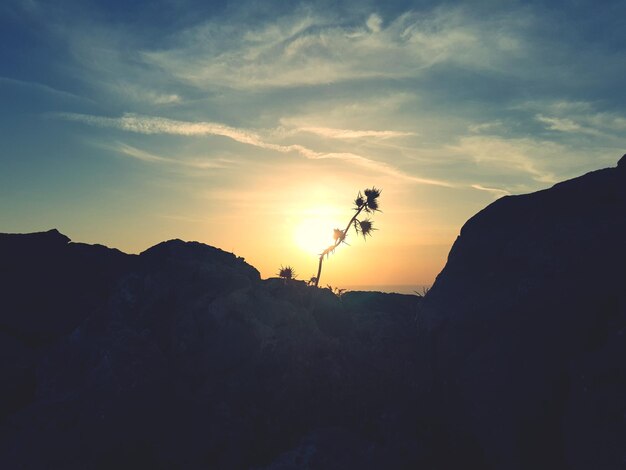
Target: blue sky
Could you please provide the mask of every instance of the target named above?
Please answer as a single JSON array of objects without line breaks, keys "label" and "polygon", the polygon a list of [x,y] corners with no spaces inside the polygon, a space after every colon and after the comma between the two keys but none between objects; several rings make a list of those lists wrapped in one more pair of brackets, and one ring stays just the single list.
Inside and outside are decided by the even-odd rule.
[{"label": "blue sky", "polygon": [[314,226],[342,225],[356,191],[375,185],[383,188],[383,213],[376,217],[379,232],[366,244],[356,240],[340,254],[327,278],[334,283],[431,283],[464,221],[497,197],[543,189],[555,182],[614,164],[626,150],[626,2],[524,2],[502,1],[466,2],[223,2],[167,1],[129,2],[8,0],[0,8],[0,232],[24,232],[56,227],[77,241],[108,244],[134,253],[167,238],[197,239],[244,256],[268,277],[281,264],[293,264],[305,279],[315,268],[315,247],[307,252]]}]

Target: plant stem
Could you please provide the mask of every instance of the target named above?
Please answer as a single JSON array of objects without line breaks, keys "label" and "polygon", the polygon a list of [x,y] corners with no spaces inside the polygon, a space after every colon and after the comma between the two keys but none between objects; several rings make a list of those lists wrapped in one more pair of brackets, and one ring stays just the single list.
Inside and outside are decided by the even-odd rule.
[{"label": "plant stem", "polygon": [[336,249],[344,240],[347,235],[349,229],[356,219],[360,213],[365,207],[367,203],[364,203],[360,206],[359,206],[356,212],[350,220],[345,229],[342,236],[337,239],[334,244],[325,249],[321,254],[319,259],[318,270],[317,275],[315,279],[315,287],[318,287],[322,269],[323,258]]}]

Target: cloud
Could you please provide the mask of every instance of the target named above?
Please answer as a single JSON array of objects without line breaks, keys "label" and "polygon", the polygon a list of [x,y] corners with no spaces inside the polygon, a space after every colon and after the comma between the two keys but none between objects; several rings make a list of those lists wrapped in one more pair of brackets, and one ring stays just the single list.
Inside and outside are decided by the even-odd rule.
[{"label": "cloud", "polygon": [[527,138],[513,138],[509,139],[497,136],[466,136],[459,139],[458,144],[448,147],[452,150],[468,157],[478,164],[510,174],[525,174],[531,176],[535,181],[543,183],[555,183],[558,179],[552,172],[544,168],[541,161],[553,162],[555,157],[566,155],[566,150],[563,146],[547,141],[539,141]]},{"label": "cloud", "polygon": [[[280,130],[286,134],[299,132],[304,129],[309,132],[331,138],[335,136],[344,138],[348,134],[354,135],[359,132],[371,132],[370,137],[379,132],[376,138],[409,136],[409,134],[417,135],[414,124],[410,118],[420,114],[414,110],[418,109],[420,97],[414,92],[392,91],[370,93],[365,89],[357,89],[355,93],[348,92],[328,98],[305,95],[295,108],[279,105],[276,111],[276,117]],[[384,126],[383,130],[372,126]],[[266,107],[263,112],[268,112]]]},{"label": "cloud", "polygon": [[[335,152],[319,152],[298,144],[284,145],[267,142],[259,135],[248,130],[239,129],[217,123],[178,121],[160,117],[155,117],[127,114],[119,118],[113,118],[72,113],[62,113],[55,115],[60,118],[84,123],[101,127],[110,127],[132,132],[144,134],[168,134],[186,136],[220,136],[229,138],[237,142],[282,153],[288,153],[295,152],[309,159],[335,159],[351,163],[363,168],[410,182],[437,186],[452,187],[451,183],[441,180],[420,177],[408,174],[384,162],[373,160],[353,153]],[[118,150],[127,155],[148,162],[175,163],[170,159],[153,155],[125,145],[121,145]]]},{"label": "cloud", "polygon": [[366,22],[366,25],[370,31],[376,33],[381,31],[382,19],[379,15],[375,14],[371,14],[368,18]]},{"label": "cloud", "polygon": [[112,147],[113,150],[126,156],[131,157],[144,162],[165,164],[203,170],[227,168],[233,164],[232,160],[222,159],[217,159],[199,158],[192,160],[182,160],[160,156],[123,143],[118,142]]},{"label": "cloud", "polygon": [[368,169],[409,182],[451,188],[454,184],[442,180],[417,177],[401,171],[387,163],[373,160],[351,153],[317,153],[315,158],[322,159],[337,159],[351,162]]},{"label": "cloud", "polygon": [[239,129],[218,123],[206,122],[194,122],[174,120],[162,117],[145,116],[132,113],[125,113],[122,117],[114,118],[73,113],[60,113],[56,115],[63,119],[81,122],[100,127],[110,127],[142,134],[165,134],[187,136],[206,136],[210,135],[227,137],[237,142],[285,152],[297,149],[284,146],[278,146],[263,142],[259,136],[251,132]]},{"label": "cloud", "polygon": [[32,92],[49,94],[61,98],[69,100],[67,101],[85,102],[90,101],[78,95],[46,85],[41,83],[29,81],[18,80],[2,76],[0,76],[0,86],[18,87],[19,88],[30,89]]},{"label": "cloud", "polygon": [[114,150],[127,156],[146,162],[158,163],[179,164],[175,160],[159,156],[149,153],[128,145],[120,143],[118,143]]},{"label": "cloud", "polygon": [[[499,119],[481,124],[468,126],[468,130],[479,135],[460,135],[456,144],[449,147],[457,154],[469,159],[489,178],[478,184],[487,188],[501,187],[512,192],[533,190],[541,188],[536,183],[549,184],[614,163],[615,155],[619,155],[626,143],[626,120],[621,113],[598,110],[599,104],[580,100],[568,100],[562,99],[527,101],[510,106],[511,114],[502,113]],[[537,132],[537,123],[550,132]],[[492,126],[490,122],[499,123]]]},{"label": "cloud", "polygon": [[321,127],[302,127],[295,129],[295,132],[305,132],[314,134],[323,137],[337,139],[356,139],[366,137],[380,138],[384,139],[397,137],[412,136],[417,134],[413,132],[403,132],[387,130],[360,130],[340,129]]},{"label": "cloud", "polygon": [[494,197],[498,198],[505,195],[509,195],[512,194],[508,191],[503,189],[487,187],[479,184],[472,184],[471,187],[478,190],[493,193]]},{"label": "cloud", "polygon": [[570,119],[558,118],[544,116],[540,114],[535,117],[540,122],[546,124],[547,128],[551,130],[555,130],[565,132],[579,132],[584,130],[583,127],[576,123]]},{"label": "cloud", "polygon": [[444,62],[455,63],[474,69],[501,68],[524,47],[518,33],[524,14],[513,20],[508,15],[478,22],[460,8],[456,9],[436,9],[429,12],[405,12],[383,26],[382,18],[376,14],[371,14],[364,25],[354,25],[328,14],[314,13],[308,10],[250,26],[248,33],[237,35],[232,32],[242,29],[240,25],[209,21],[181,33],[174,42],[174,47],[146,50],[141,53],[142,60],[151,66],[155,66],[176,79],[200,88],[220,87],[248,89],[307,86],[373,78],[387,78],[394,79],[419,76],[426,69]]},{"label": "cloud", "polygon": [[547,111],[551,111],[552,116],[547,116],[541,113],[536,115],[535,119],[545,125],[547,129],[567,133],[572,133],[585,134],[608,139],[624,140],[623,133],[626,129],[626,117],[616,113],[596,111],[590,103],[578,103],[569,105],[561,102],[555,105],[546,105]]},{"label": "cloud", "polygon": [[131,100],[138,102],[143,102],[155,105],[167,105],[178,104],[182,102],[182,99],[180,95],[175,93],[164,93],[131,83],[121,82],[114,85],[112,90],[116,93],[126,97]]},{"label": "cloud", "polygon": [[477,133],[492,132],[503,127],[503,121],[497,120],[495,121],[485,122],[477,124],[471,124],[468,126],[468,130],[473,133]]},{"label": "cloud", "polygon": [[574,133],[583,133],[597,136],[601,136],[604,134],[600,130],[584,126],[568,118],[550,117],[538,114],[535,119],[546,125],[547,129],[561,132]]},{"label": "cloud", "polygon": [[583,133],[603,137],[618,136],[620,132],[626,130],[626,118],[623,114],[598,109],[594,103],[582,101],[554,100],[556,101],[529,101],[510,107],[514,110],[521,110],[534,112],[534,119],[544,124],[547,129],[568,133]]}]

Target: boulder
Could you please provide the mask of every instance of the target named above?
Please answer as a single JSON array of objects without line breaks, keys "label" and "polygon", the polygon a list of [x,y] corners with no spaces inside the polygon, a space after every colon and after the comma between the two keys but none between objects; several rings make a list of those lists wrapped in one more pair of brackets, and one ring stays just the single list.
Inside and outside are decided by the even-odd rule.
[{"label": "boulder", "polygon": [[501,198],[471,218],[462,229],[451,250],[446,265],[422,303],[418,320],[424,350],[428,357],[428,373],[438,414],[458,442],[471,443],[473,459],[485,468],[513,470],[531,468],[605,469],[622,468],[626,459],[626,338],[626,175],[624,156],[617,167],[595,171],[535,193]]}]

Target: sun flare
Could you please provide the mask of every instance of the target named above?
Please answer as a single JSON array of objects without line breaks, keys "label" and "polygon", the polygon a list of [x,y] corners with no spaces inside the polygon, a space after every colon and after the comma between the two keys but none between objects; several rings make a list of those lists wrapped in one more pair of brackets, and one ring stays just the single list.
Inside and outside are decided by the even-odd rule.
[{"label": "sun flare", "polygon": [[311,215],[305,219],[296,226],[294,230],[294,240],[296,245],[302,250],[310,254],[319,255],[324,249],[333,244],[333,229],[337,223],[333,224],[333,218],[327,214]]}]

